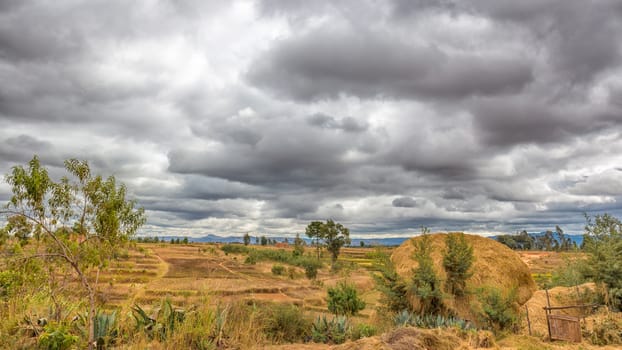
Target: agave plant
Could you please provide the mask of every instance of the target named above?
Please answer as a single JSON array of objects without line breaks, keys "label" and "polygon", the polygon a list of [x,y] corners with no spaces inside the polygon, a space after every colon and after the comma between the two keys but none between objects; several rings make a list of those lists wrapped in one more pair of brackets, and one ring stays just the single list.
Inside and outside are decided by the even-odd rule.
[{"label": "agave plant", "polygon": [[325,315],[316,319],[312,326],[312,341],[320,343],[330,343],[339,344],[344,343],[350,330],[350,326],[346,317],[340,316],[335,317],[329,320]]},{"label": "agave plant", "polygon": [[[110,345],[115,343],[118,337],[116,310],[111,313],[106,313],[100,310],[98,310],[93,321],[94,321],[94,337],[96,344],[98,350],[106,349]],[[88,338],[88,313],[83,314],[79,314],[73,318],[73,326],[82,336],[82,338]]]},{"label": "agave plant", "polygon": [[175,331],[176,326],[184,321],[186,313],[184,309],[174,308],[169,299],[165,299],[159,308],[154,309],[153,316],[148,315],[145,310],[138,305],[134,305],[132,308],[132,313],[135,320],[137,329],[146,333],[151,339],[156,338],[163,340]]}]

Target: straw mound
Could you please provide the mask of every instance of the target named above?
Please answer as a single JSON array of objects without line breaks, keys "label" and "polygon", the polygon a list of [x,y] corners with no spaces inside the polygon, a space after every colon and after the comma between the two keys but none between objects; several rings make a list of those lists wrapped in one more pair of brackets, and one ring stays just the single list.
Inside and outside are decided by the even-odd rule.
[{"label": "straw mound", "polygon": [[469,349],[469,346],[459,338],[449,332],[438,329],[436,330],[427,330],[408,327],[409,328],[399,328],[383,335],[370,338],[364,338],[354,342],[332,348],[335,350],[420,350],[435,349],[442,350]]},{"label": "straw mound", "polygon": [[[550,306],[555,306],[578,305],[584,304],[583,297],[587,292],[594,292],[596,288],[594,283],[586,283],[575,287],[556,287],[548,290],[549,294]],[[542,336],[548,334],[545,311],[543,308],[547,305],[546,290],[538,290],[525,305],[528,311],[529,319],[533,335]],[[588,315],[591,310],[571,309],[565,310],[555,310],[554,313],[572,316],[583,317]],[[523,323],[524,333],[527,333],[527,323],[525,318],[525,322]],[[521,311],[525,312],[525,307]]]},{"label": "straw mound", "polygon": [[[473,274],[467,282],[467,288],[472,291],[480,287],[495,287],[506,293],[516,286],[517,289],[517,302],[522,305],[529,300],[536,289],[536,285],[531,276],[530,271],[526,264],[520,259],[519,255],[504,245],[492,239],[476,235],[465,234],[466,241],[473,247],[474,261],[471,270]],[[412,276],[412,270],[418,265],[412,257],[415,250],[414,241],[420,239],[420,235],[406,241],[394,251],[391,257],[399,274],[408,279]],[[433,247],[432,258],[435,265],[435,270],[441,280],[445,281],[446,275],[442,266],[442,257],[447,234],[443,233],[430,234],[431,243]],[[447,307],[455,312],[461,317],[474,320],[470,304],[476,302],[476,298],[472,296],[460,301],[449,298],[445,300]]]}]

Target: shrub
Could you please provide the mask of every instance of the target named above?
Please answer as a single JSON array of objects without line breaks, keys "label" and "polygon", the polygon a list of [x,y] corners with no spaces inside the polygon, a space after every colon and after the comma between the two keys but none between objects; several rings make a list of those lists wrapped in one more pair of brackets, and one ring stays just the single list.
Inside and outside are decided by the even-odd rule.
[{"label": "shrub", "polygon": [[361,310],[365,308],[365,303],[359,297],[355,286],[344,282],[339,282],[335,288],[328,288],[328,310],[337,315],[346,315],[344,316],[356,315]]},{"label": "shrub", "polygon": [[482,305],[482,310],[480,317],[490,330],[499,331],[509,329],[517,324],[518,316],[516,298],[516,288],[510,290],[505,296],[498,288],[490,287],[486,289],[480,289],[478,292],[478,298]]},{"label": "shrub", "polygon": [[77,336],[70,333],[68,328],[66,325],[53,323],[48,323],[44,328],[44,332],[40,335],[39,340],[39,344],[40,348],[48,350],[63,350],[72,348],[74,344],[76,344],[78,340]]},{"label": "shrub", "polygon": [[362,323],[360,323],[353,327],[351,331],[351,339],[353,340],[357,340],[366,337],[370,337],[375,335],[376,333],[376,328],[373,326],[368,324]]},{"label": "shrub", "polygon": [[272,274],[277,275],[279,276],[284,274],[285,270],[285,267],[281,265],[275,264],[277,265],[273,265],[271,270]]},{"label": "shrub", "polygon": [[248,254],[249,252],[249,248],[243,245],[235,244],[224,244],[226,245],[222,245],[220,249],[227,254]]},{"label": "shrub", "polygon": [[303,266],[305,270],[305,274],[308,279],[315,279],[317,276],[318,268],[318,264],[312,262],[310,263],[305,263]]},{"label": "shrub", "polygon": [[268,338],[277,343],[284,342],[299,342],[309,335],[309,331],[311,323],[305,316],[302,310],[297,306],[289,304],[277,304],[265,310],[264,328],[264,332]]},{"label": "shrub", "polygon": [[319,343],[327,343],[340,344],[346,341],[350,327],[346,318],[342,316],[335,317],[329,320],[325,315],[316,319],[312,326],[312,341]]},{"label": "shrub", "polygon": [[389,256],[385,253],[378,253],[375,256],[375,260],[374,267],[380,272],[377,274],[373,274],[372,276],[374,280],[376,289],[382,293],[380,298],[383,305],[391,312],[398,312],[402,310],[411,310],[412,306],[407,297],[407,288],[406,284],[396,271],[395,267]]}]

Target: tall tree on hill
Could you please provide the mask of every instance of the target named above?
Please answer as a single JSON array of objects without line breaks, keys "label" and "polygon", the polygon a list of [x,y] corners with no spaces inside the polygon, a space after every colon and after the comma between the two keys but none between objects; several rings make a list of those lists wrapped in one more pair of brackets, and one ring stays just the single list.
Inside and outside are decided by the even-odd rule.
[{"label": "tall tree on hill", "polygon": [[449,233],[445,239],[446,247],[443,257],[443,266],[446,272],[447,278],[445,285],[446,291],[456,296],[464,296],[466,289],[466,280],[472,276],[471,266],[474,260],[473,251],[473,247],[467,243],[466,239],[463,233]]},{"label": "tall tree on hill", "polygon": [[372,275],[377,290],[381,292],[381,303],[391,312],[396,313],[405,310],[411,311],[412,307],[407,298],[408,290],[406,283],[397,272],[394,264],[387,254],[381,253],[375,260],[374,265],[375,269],[379,272]]},{"label": "tall tree on hill", "polygon": [[248,246],[250,244],[251,238],[249,233],[246,233],[243,237],[243,242],[245,246]]},{"label": "tall tree on hill", "polygon": [[[94,282],[90,276],[89,271],[102,269],[116,254],[119,247],[127,242],[145,222],[144,209],[135,207],[135,202],[126,199],[126,189],[124,185],[118,185],[113,175],[105,179],[100,176],[93,176],[87,162],[74,159],[67,160],[64,164],[68,175],[55,182],[49,177],[48,172],[40,163],[36,156],[25,166],[13,166],[11,173],[6,176],[6,180],[11,188],[12,195],[6,209],[2,211],[14,225],[11,230],[29,230],[31,235],[39,238],[39,243],[44,245],[43,249],[35,250],[29,255],[24,257],[16,256],[15,259],[42,259],[50,267],[49,271],[70,271],[77,279],[87,295],[89,307],[88,314],[88,346],[90,350],[95,347],[94,326],[95,310],[96,306]],[[73,224],[73,229],[67,228]],[[54,268],[58,263],[59,269]]]},{"label": "tall tree on hill", "polygon": [[442,300],[442,293],[440,289],[441,282],[434,269],[434,265],[431,256],[432,247],[429,234],[422,234],[419,239],[412,241],[415,248],[413,258],[417,261],[418,265],[413,271],[412,284],[411,282],[410,291],[413,296],[418,299],[420,306],[419,310],[421,315],[428,314],[437,314],[441,312],[443,307]]}]

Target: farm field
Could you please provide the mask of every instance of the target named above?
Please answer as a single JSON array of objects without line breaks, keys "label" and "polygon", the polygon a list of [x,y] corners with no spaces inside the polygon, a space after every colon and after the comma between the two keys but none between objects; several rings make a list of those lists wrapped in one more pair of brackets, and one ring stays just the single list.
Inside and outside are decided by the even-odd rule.
[{"label": "farm field", "polygon": [[[202,304],[216,307],[238,301],[260,305],[273,303],[292,304],[301,307],[305,313],[314,316],[327,315],[326,289],[342,281],[353,282],[367,307],[354,318],[353,322],[368,322],[374,318],[380,295],[375,289],[370,273],[373,268],[373,248],[344,248],[339,260],[344,267],[338,273],[332,273],[327,266],[328,259],[324,258],[325,267],[319,270],[316,281],[306,279],[303,268],[290,266],[283,276],[274,275],[271,270],[275,263],[270,261],[260,261],[255,264],[246,264],[244,254],[227,254],[220,249],[221,245],[193,243],[185,245],[174,245],[166,243],[139,243],[129,251],[127,257],[114,263],[107,273],[102,273],[99,278],[99,293],[107,308],[123,308],[137,303],[148,310],[159,305],[164,298],[168,298],[175,306],[187,308]],[[504,336],[496,342],[499,349],[612,349],[616,347],[596,347],[586,343],[546,342],[543,306],[543,291],[537,291],[527,304],[532,320],[533,336],[527,336],[526,321],[522,325],[521,334]],[[563,267],[569,259],[583,258],[583,256],[570,253],[544,252],[519,252],[519,256],[527,265],[533,274],[545,274]],[[376,337],[336,346],[313,344],[257,345],[258,348],[289,350],[294,349],[382,349],[380,338]],[[551,291],[553,306],[563,304],[565,296],[572,294],[570,289],[561,287]],[[393,248],[380,248],[386,253],[391,253]],[[272,247],[256,247],[260,249],[284,249]],[[465,342],[465,349],[472,348]],[[438,336],[452,336],[443,333]]]}]

